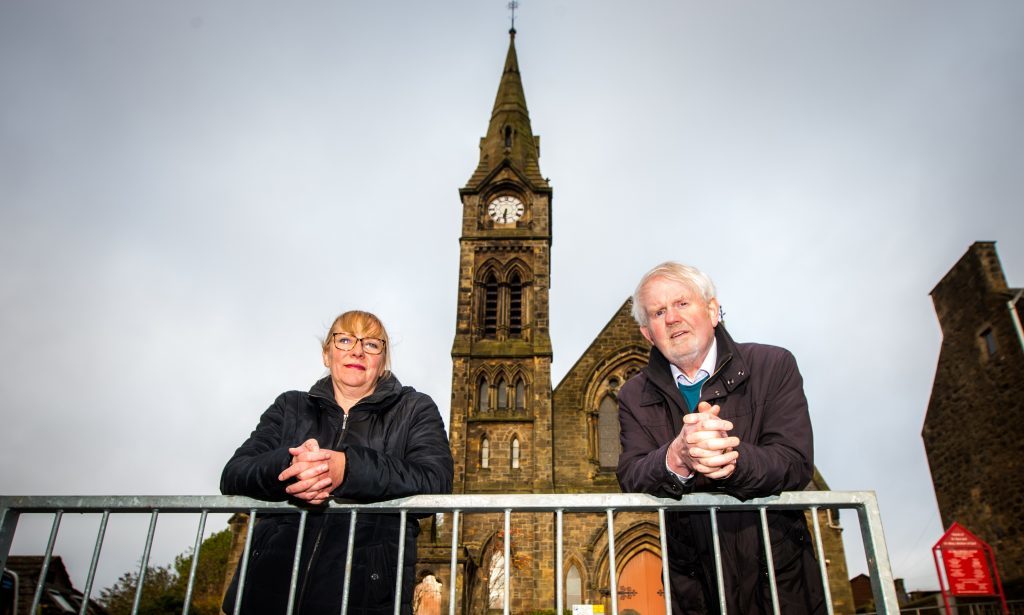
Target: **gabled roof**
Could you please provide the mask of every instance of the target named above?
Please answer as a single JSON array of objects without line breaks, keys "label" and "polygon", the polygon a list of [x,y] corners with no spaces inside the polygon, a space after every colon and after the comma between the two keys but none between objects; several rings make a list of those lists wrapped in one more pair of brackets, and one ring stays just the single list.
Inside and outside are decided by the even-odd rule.
[{"label": "gabled roof", "polygon": [[[56,612],[66,612],[69,607],[75,612],[80,612],[83,599],[82,592],[74,588],[69,575],[60,556],[52,556],[47,568],[45,588],[40,597],[40,609],[43,613]],[[9,556],[4,569],[17,575],[18,593],[17,613],[26,613],[30,611],[44,560],[44,556]],[[90,615],[105,615],[107,611],[94,600],[90,598],[86,612]]]},{"label": "gabled roof", "polygon": [[[598,367],[609,352],[613,353],[632,348],[645,354],[649,352],[650,345],[643,337],[631,314],[632,303],[631,298],[627,298],[565,375],[557,386],[553,389],[553,393],[558,391],[570,378],[578,378],[584,376],[580,373],[580,369],[588,373]],[[628,342],[624,343],[622,339],[611,340],[614,331],[627,331]]]},{"label": "gabled roof", "polygon": [[[44,558],[43,556],[21,556],[13,555],[8,557],[5,568],[17,574],[23,583],[30,580],[33,588],[38,581]],[[72,588],[72,582],[60,556],[52,556],[47,569],[47,584],[62,588]]]}]

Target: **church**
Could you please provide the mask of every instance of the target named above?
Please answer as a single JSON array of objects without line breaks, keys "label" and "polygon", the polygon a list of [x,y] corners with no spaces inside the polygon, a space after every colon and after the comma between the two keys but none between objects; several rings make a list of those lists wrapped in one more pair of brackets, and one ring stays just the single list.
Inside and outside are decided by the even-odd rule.
[{"label": "church", "polygon": [[[454,493],[618,493],[615,471],[620,448],[616,397],[619,387],[646,364],[650,348],[630,314],[631,303],[627,298],[557,386],[552,386],[549,302],[553,188],[539,167],[540,141],[531,126],[515,45],[516,30],[512,28],[507,53],[487,131],[479,145],[479,161],[460,193],[462,207],[455,339],[453,343],[450,442],[455,462]],[[513,613],[551,612],[555,606],[556,584],[562,584],[566,609],[575,604],[603,605],[610,613],[609,563],[605,516],[598,514],[576,514],[564,519],[564,569],[555,571],[554,518],[512,514],[510,588],[504,587],[503,518],[499,515],[466,515],[462,521],[456,587],[456,612],[474,615],[502,609],[507,588]],[[616,515],[615,558],[619,611],[665,615],[657,518],[649,513],[622,513]],[[440,613],[448,612],[451,533],[437,518],[422,532],[417,577],[439,597]],[[835,613],[854,612],[837,514],[819,510]],[[818,472],[808,489],[828,489]]]}]

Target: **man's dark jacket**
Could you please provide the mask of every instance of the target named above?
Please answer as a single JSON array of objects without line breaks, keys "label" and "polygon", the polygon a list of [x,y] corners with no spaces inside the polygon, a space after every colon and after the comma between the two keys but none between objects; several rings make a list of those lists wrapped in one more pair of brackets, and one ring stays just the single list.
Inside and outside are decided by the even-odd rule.
[{"label": "man's dark jacket", "polygon": [[[404,386],[391,374],[380,381],[372,394],[351,407],[347,421],[335,400],[329,376],[315,383],[308,393],[294,391],[283,393],[261,417],[258,426],[225,466],[221,480],[221,493],[272,501],[287,501],[286,484],[276,477],[291,464],[289,450],[314,437],[321,447],[346,452],[346,468],[343,483],[331,496],[366,503],[413,495],[451,493],[453,476],[453,461],[442,419],[431,397]],[[350,514],[328,514],[313,509],[308,515],[302,547],[295,613],[340,613]],[[400,522],[398,515],[363,513],[358,514],[354,546],[348,610],[349,614],[393,614]],[[257,516],[242,603],[241,613],[285,613],[300,515],[292,513]],[[402,612],[410,615],[419,522],[411,515],[407,518],[403,575]],[[238,577],[237,573],[225,597],[224,612],[233,613]]]},{"label": "man's dark jacket", "polygon": [[[718,356],[715,370],[702,387],[701,400],[721,406],[720,417],[734,423],[730,434],[740,439],[735,473],[723,480],[712,480],[698,474],[684,486],[666,467],[667,448],[680,430],[687,407],[671,373],[668,360],[654,347],[648,365],[621,388],[619,399],[622,450],[617,469],[621,490],[675,498],[690,492],[721,492],[743,500],[806,488],[813,474],[812,432],[801,377],[792,354],[780,347],[734,342],[720,323],[716,330]],[[672,513],[667,527],[674,615],[719,612],[709,515],[704,513]],[[758,512],[722,512],[717,515],[728,613],[772,613]],[[767,514],[782,613],[793,614],[824,612],[820,575],[802,511],[780,511]]]}]

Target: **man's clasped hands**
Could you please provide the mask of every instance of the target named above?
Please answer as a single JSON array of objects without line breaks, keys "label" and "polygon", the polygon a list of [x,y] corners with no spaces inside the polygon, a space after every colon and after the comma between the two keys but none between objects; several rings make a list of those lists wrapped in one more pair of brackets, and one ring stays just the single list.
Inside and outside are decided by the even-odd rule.
[{"label": "man's clasped hands", "polygon": [[739,453],[736,449],[741,442],[738,437],[728,435],[728,431],[733,430],[733,424],[729,421],[718,417],[721,408],[703,401],[698,404],[696,411],[683,416],[683,428],[669,446],[666,459],[669,469],[681,477],[692,476],[699,473],[710,479],[725,479],[734,473]]}]

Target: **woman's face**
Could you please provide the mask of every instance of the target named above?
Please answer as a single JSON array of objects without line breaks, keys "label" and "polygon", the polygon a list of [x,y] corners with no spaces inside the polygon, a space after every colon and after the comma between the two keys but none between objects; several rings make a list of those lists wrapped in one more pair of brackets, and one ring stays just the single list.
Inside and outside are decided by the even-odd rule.
[{"label": "woman's face", "polygon": [[[358,399],[366,396],[372,393],[384,367],[387,350],[381,340],[367,335],[361,331],[352,332],[336,329],[332,331],[328,345],[323,354],[325,366],[329,369],[334,386],[348,397]],[[372,352],[376,347],[382,351],[377,355],[367,351],[368,346]]]}]

